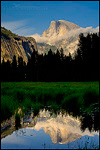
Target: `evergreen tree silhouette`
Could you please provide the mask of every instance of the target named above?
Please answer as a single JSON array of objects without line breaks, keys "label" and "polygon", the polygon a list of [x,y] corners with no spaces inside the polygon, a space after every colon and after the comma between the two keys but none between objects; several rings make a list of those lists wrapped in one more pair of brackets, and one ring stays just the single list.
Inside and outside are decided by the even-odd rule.
[{"label": "evergreen tree silhouette", "polygon": [[9,60],[8,59],[6,63],[4,60],[4,57],[1,65],[1,81],[11,81],[11,65]]},{"label": "evergreen tree silhouette", "polygon": [[26,72],[25,71],[26,63],[24,62],[22,57],[18,57],[18,65],[17,74],[18,76],[17,80],[20,81],[24,81],[25,79],[25,74]]},{"label": "evergreen tree silhouette", "polygon": [[17,81],[17,76],[18,78],[17,73],[17,62],[15,54],[13,57],[12,65],[11,63],[12,69],[11,67],[12,73],[11,72],[12,75],[12,81]]},{"label": "evergreen tree silhouette", "polygon": [[34,49],[31,56],[28,60],[27,69],[27,76],[28,80],[33,81],[38,81],[38,52]]},{"label": "evergreen tree silhouette", "polygon": [[28,61],[27,66],[22,57],[18,57],[18,63],[14,54],[12,62],[11,64],[9,60],[6,62],[4,61],[4,57],[1,65],[1,81],[49,81],[51,82],[56,81],[98,81],[99,79],[99,71],[98,67],[100,58],[99,54],[100,44],[100,38],[98,33],[94,33],[85,35],[85,37],[83,33],[82,32],[79,36],[79,42],[77,50],[77,52],[75,55],[74,59],[72,59],[70,52],[68,56],[64,55],[64,51],[61,47],[60,51],[57,49],[56,53],[52,52],[52,50],[50,49],[47,54],[43,55],[42,53],[41,55],[34,49],[31,56],[31,57],[28,58]]}]

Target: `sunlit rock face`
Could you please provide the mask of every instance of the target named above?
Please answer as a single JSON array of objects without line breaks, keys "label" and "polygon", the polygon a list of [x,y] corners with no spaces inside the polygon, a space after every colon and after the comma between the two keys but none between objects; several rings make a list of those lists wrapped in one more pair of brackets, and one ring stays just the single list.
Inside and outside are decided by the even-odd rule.
[{"label": "sunlit rock face", "polygon": [[5,61],[10,60],[12,62],[13,57],[15,54],[17,61],[18,59],[18,57],[21,56],[26,63],[27,63],[29,55],[30,57],[34,49],[37,50],[37,46],[34,38],[28,37],[24,37],[13,34],[12,32],[6,29],[1,27],[1,63],[3,59],[3,57]]},{"label": "sunlit rock face", "polygon": [[48,28],[49,29],[44,31],[42,36],[50,39],[47,42],[47,44],[54,45],[59,49],[62,48],[64,49],[64,54],[67,55],[69,54],[69,51],[72,55],[77,48],[78,40],[78,34],[77,37],[75,33],[75,35],[71,35],[73,34],[69,31],[73,31],[80,28],[79,26],[73,23],[63,20],[58,20],[60,21],[51,21],[50,27]]},{"label": "sunlit rock face", "polygon": [[[70,55],[68,54],[71,53],[73,57],[77,50],[79,41],[79,35],[80,33],[84,33],[84,35],[87,35],[87,33],[95,33],[99,32],[99,28],[98,27],[96,28],[89,27],[83,28],[71,22],[63,20],[60,20],[56,21],[51,21],[50,25],[48,29],[44,31],[42,35],[37,34],[33,35],[29,35],[34,38],[35,38],[36,42],[38,43],[37,45],[39,53],[44,53],[42,54],[48,53],[49,49],[46,47],[54,46],[56,47],[56,51],[58,49],[60,50],[62,47],[64,51],[65,56],[66,55]],[[51,47],[52,51],[55,52],[55,48],[53,48]]]},{"label": "sunlit rock face", "polygon": [[[55,51],[55,50],[63,48],[64,52],[65,55],[69,55],[69,53],[73,54],[77,48],[78,41],[79,37],[79,34],[77,30],[81,29],[80,28],[79,26],[71,22],[63,20],[58,20],[60,21],[51,21],[51,23],[48,29],[43,32],[42,36],[36,35],[31,36],[32,38],[33,36],[36,40],[39,53],[43,53],[44,54],[48,52],[50,48],[49,49],[46,47],[50,46],[48,47],[52,46],[54,46],[57,48],[53,48],[51,47],[52,51],[56,52]],[[44,48],[42,44],[39,43],[46,43],[46,44]]]},{"label": "sunlit rock face", "polygon": [[42,36],[45,37],[56,36],[54,35],[62,36],[66,35],[66,31],[67,32],[74,29],[79,28],[79,26],[73,23],[63,20],[58,20],[60,21],[51,21],[50,27],[48,28],[49,29],[44,31]]}]

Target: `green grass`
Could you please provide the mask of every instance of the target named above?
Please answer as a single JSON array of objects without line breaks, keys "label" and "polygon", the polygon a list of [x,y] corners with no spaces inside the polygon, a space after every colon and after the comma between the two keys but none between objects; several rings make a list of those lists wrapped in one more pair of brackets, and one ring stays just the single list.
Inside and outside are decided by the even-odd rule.
[{"label": "green grass", "polygon": [[21,107],[23,112],[25,112],[33,108],[34,113],[37,114],[39,111],[39,109],[44,107],[45,106],[51,106],[51,109],[56,110],[56,111],[62,109],[63,109],[70,113],[71,112],[72,112],[76,115],[80,115],[78,114],[82,111],[89,111],[91,114],[91,109],[93,109],[93,107],[92,107],[94,103],[99,103],[99,82],[2,82],[1,85],[1,121],[5,120],[13,115],[17,109],[17,108]]}]

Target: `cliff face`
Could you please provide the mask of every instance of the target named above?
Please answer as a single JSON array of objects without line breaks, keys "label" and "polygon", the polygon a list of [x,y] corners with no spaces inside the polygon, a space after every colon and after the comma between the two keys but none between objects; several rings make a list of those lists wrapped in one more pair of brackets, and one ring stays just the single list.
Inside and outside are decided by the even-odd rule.
[{"label": "cliff face", "polygon": [[[77,49],[77,45],[79,40],[79,35],[81,32],[81,27],[80,27],[77,25],[71,22],[63,20],[59,20],[57,21],[51,21],[49,28],[43,32],[44,33],[40,36],[41,35],[31,35],[31,37],[35,38],[35,39],[37,43],[39,53],[43,53],[43,54],[47,53],[49,49],[47,48],[49,47],[51,48],[54,53],[57,49],[61,50],[59,49],[63,48],[64,52],[65,55],[69,55],[70,52],[74,57],[74,54]],[[53,49],[52,47],[53,45]]]},{"label": "cliff face", "polygon": [[77,34],[74,35],[73,33],[75,32],[72,32],[80,28],[79,26],[71,22],[69,22],[64,20],[60,20],[58,21],[51,21],[51,23],[48,29],[44,31],[42,36],[43,38],[47,38],[49,40],[47,40],[48,42],[46,43],[52,45],[57,46],[55,47],[59,49],[62,48],[64,49],[64,54],[67,55],[69,54],[69,51],[72,55],[74,53],[77,48],[78,40],[79,35]]},{"label": "cliff face", "polygon": [[50,27],[48,28],[49,29],[44,31],[42,36],[44,37],[48,37],[56,35],[55,34],[59,36],[63,36],[66,35],[66,31],[67,32],[74,29],[81,28],[79,26],[73,23],[63,20],[58,20],[60,21],[51,21]]},{"label": "cliff face", "polygon": [[39,54],[47,54],[50,49],[54,52],[56,52],[57,48],[56,46],[47,44],[45,43],[37,43],[37,47]]},{"label": "cliff face", "polygon": [[1,28],[1,63],[3,59],[3,57],[5,61],[9,60],[12,61],[14,55],[15,55],[17,60],[18,60],[18,55],[19,57],[20,55],[27,64],[28,58],[32,53],[34,49],[37,50],[37,46],[34,38],[28,37],[24,37],[13,34],[12,32],[2,27]]}]

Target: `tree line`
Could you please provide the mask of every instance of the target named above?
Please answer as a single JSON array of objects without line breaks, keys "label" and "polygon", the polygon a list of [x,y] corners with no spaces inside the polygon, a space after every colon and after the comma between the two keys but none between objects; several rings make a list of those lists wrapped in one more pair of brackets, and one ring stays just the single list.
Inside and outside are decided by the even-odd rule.
[{"label": "tree line", "polygon": [[82,32],[79,36],[79,42],[76,54],[75,55],[73,59],[71,55],[70,52],[68,56],[64,55],[64,52],[62,48],[59,50],[57,49],[56,53],[52,52],[51,48],[46,55],[42,55],[44,54],[39,54],[37,53],[39,52],[34,49],[32,53],[31,57],[28,58],[28,60],[27,64],[24,62],[22,57],[18,57],[18,63],[14,54],[12,62],[11,64],[9,60],[8,59],[6,63],[3,58],[3,60],[1,64],[1,81],[11,81],[15,82],[20,81],[38,81],[45,82],[72,81],[98,81],[99,79],[99,49],[100,38],[98,34],[96,33],[90,34],[88,33],[86,37]]}]

